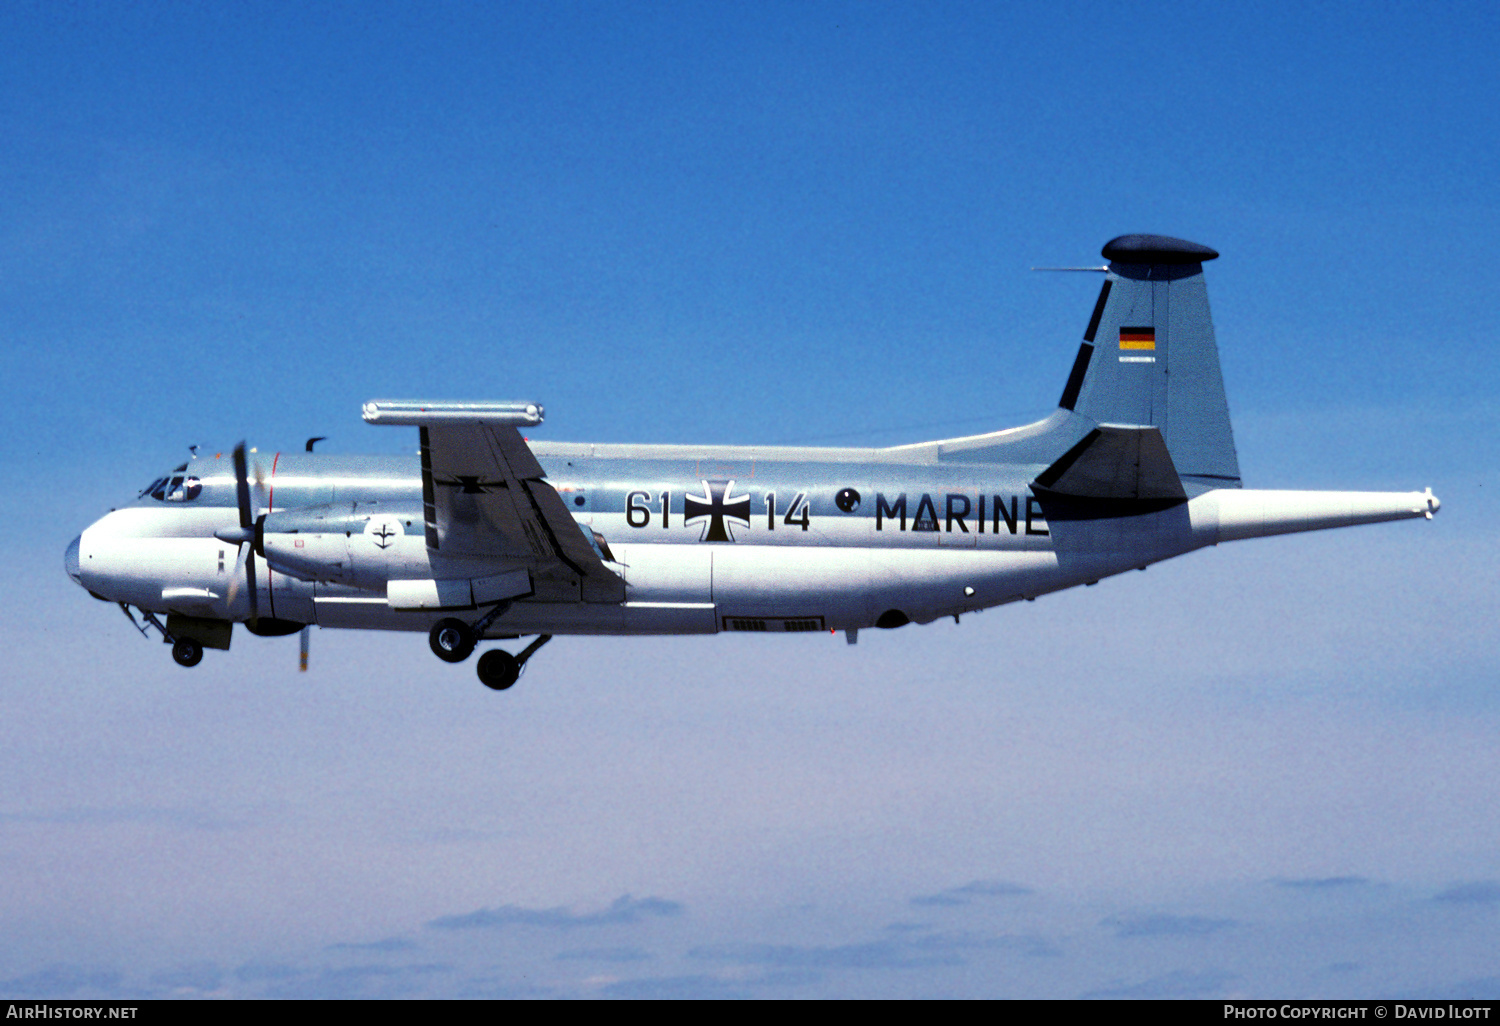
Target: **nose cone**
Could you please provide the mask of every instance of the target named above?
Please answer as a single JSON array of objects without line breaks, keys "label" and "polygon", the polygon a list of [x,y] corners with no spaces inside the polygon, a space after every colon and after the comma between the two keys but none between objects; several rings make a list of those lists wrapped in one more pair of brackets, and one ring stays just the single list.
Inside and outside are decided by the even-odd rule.
[{"label": "nose cone", "polygon": [[79,556],[81,535],[72,540],[65,552],[65,569],[70,577],[81,586],[80,560]]}]

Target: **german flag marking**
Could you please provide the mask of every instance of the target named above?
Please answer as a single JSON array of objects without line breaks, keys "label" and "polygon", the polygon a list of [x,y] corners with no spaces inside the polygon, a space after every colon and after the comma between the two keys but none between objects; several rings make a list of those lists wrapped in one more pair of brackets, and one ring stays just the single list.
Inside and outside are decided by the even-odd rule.
[{"label": "german flag marking", "polygon": [[1124,350],[1155,350],[1155,334],[1154,327],[1121,327],[1119,334],[1119,349]]}]

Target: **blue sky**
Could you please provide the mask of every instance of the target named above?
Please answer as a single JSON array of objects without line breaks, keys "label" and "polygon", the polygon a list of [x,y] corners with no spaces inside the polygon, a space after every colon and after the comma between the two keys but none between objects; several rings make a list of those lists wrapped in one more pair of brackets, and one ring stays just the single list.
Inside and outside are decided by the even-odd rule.
[{"label": "blue sky", "polygon": [[[0,686],[0,990],[14,994],[451,995],[1484,995],[1500,992],[1500,861],[1494,306],[1500,17],[1487,5],[932,5],[11,5],[0,14],[0,338],[7,370],[0,448],[12,481],[0,508],[14,529],[1,580],[7,671]],[[893,444],[1026,422],[1056,402],[1097,281],[1028,267],[1095,262],[1103,241],[1129,230],[1177,234],[1222,251],[1207,273],[1242,467],[1250,487],[1434,489],[1446,504],[1438,519],[1224,547],[1015,609],[861,638],[558,639],[503,697],[431,657],[420,637],[316,632],[311,673],[295,674],[295,642],[242,637],[188,673],[63,577],[61,551],[81,528],[198,445],[294,448],[316,433],[335,451],[397,451],[413,440],[362,426],[357,406],[373,396],[527,398],[546,403],[552,440]]]}]

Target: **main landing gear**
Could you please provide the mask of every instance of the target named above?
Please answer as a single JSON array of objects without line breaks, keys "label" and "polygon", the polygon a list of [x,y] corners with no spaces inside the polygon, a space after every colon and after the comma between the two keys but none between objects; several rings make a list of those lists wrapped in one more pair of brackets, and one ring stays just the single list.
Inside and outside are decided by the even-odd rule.
[{"label": "main landing gear", "polygon": [[[501,602],[473,625],[452,617],[443,618],[434,624],[429,634],[429,644],[435,655],[446,662],[457,663],[464,661],[472,654],[479,640],[488,628],[509,606],[509,602]],[[506,690],[516,682],[527,660],[551,639],[552,635],[541,635],[517,655],[498,649],[485,652],[478,661],[477,674],[481,682],[493,690]]]},{"label": "main landing gear", "polygon": [[481,682],[493,690],[506,690],[516,682],[527,660],[538,650],[552,639],[552,635],[541,635],[516,656],[506,651],[497,649],[484,652],[477,665],[477,673]]},{"label": "main landing gear", "polygon": [[464,661],[472,654],[477,642],[476,632],[465,622],[449,617],[438,621],[432,628],[429,635],[429,642],[433,653],[446,662],[455,663]]}]

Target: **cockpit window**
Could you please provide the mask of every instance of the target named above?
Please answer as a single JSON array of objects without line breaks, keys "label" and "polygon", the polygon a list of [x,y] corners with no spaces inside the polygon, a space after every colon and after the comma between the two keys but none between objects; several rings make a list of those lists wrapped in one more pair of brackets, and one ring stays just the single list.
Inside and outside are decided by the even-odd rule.
[{"label": "cockpit window", "polygon": [[157,501],[178,502],[189,502],[197,498],[203,489],[199,478],[187,473],[187,463],[175,469],[170,476],[158,479],[141,492],[142,497],[148,495]]}]

